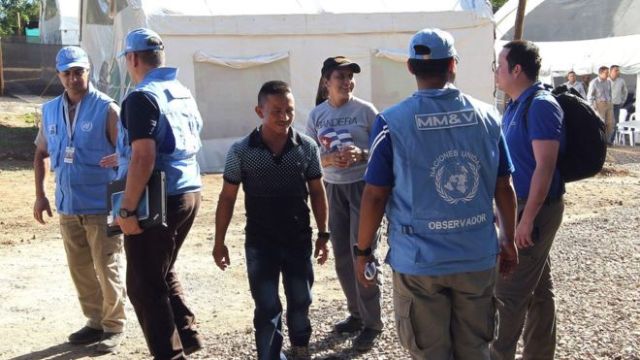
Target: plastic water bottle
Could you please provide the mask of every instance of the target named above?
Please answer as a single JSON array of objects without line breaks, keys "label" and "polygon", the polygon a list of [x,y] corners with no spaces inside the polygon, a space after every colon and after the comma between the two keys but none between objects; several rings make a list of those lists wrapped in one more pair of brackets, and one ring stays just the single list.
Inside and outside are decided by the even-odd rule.
[{"label": "plastic water bottle", "polygon": [[365,279],[370,281],[374,279],[377,273],[377,269],[376,265],[374,261],[370,261],[365,265],[364,274]]}]

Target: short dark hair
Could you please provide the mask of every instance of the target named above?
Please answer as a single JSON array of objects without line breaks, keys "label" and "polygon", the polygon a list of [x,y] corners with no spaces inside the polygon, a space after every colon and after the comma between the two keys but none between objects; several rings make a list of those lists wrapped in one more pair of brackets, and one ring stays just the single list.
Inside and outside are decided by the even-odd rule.
[{"label": "short dark hair", "polygon": [[504,49],[510,49],[506,57],[508,64],[509,72],[512,72],[516,65],[520,65],[523,71],[529,80],[533,81],[537,80],[541,66],[541,59],[538,46],[533,43],[533,42],[525,40],[514,40],[504,45]]},{"label": "short dark hair", "polygon": [[409,66],[416,77],[420,79],[433,79],[433,78],[445,81],[449,79],[449,65],[452,58],[426,60],[410,58],[408,61]]},{"label": "short dark hair", "polygon": [[610,69],[606,66],[601,66],[598,71],[598,73],[601,73],[607,70],[608,70]]},{"label": "short dark hair", "polygon": [[575,71],[571,70],[573,71],[569,71],[567,74],[567,76],[572,74],[576,75]]},{"label": "short dark hair", "polygon": [[610,68],[612,71],[614,68],[618,69],[621,67],[618,65],[611,65]]},{"label": "short dark hair", "polygon": [[[142,62],[148,65],[155,67],[159,67],[163,65],[165,61],[165,54],[163,48],[161,49],[144,51],[136,52]],[[147,45],[159,45],[157,46],[163,45],[162,40],[156,37],[152,37],[147,40]]]},{"label": "short dark hair", "polygon": [[267,82],[263,84],[259,91],[258,96],[258,104],[259,106],[263,105],[266,100],[267,96],[272,95],[276,95],[285,96],[292,92],[289,84],[283,81],[276,80],[272,80]]}]

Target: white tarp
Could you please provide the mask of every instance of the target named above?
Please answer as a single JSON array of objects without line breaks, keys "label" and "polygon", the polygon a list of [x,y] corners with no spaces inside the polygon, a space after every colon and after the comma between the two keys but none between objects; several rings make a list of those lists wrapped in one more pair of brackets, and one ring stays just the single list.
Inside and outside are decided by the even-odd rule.
[{"label": "white tarp", "polygon": [[[599,66],[619,65],[622,74],[636,75],[636,89],[640,82],[640,22],[638,18],[640,11],[640,0],[619,0],[613,1],[591,0],[572,1],[560,0],[528,0],[526,5],[523,38],[534,41],[540,49],[542,61],[541,78],[549,83],[552,76],[561,76],[572,70],[579,74],[597,74]],[[502,47],[513,35],[518,0],[510,0],[495,13],[497,39],[495,49],[498,54]],[[636,109],[639,100],[636,96]]]},{"label": "white tarp", "polygon": [[246,58],[220,57],[207,54],[202,51],[197,51],[194,55],[194,61],[196,62],[209,63],[229,67],[235,69],[245,69],[257,66],[264,65],[289,57],[289,52],[284,52],[271,54],[252,56],[254,57]]},{"label": "white tarp", "polygon": [[39,23],[41,42],[47,44],[79,45],[79,34],[80,0],[41,0],[41,6],[40,21]]},{"label": "white tarp", "polygon": [[[596,73],[599,66],[616,64],[620,65],[622,74],[640,74],[640,23],[637,18],[640,13],[640,0],[603,1],[599,0],[584,0],[577,2],[569,2],[562,0],[528,0],[526,6],[523,38],[533,41],[539,46],[543,63],[541,71],[544,76],[563,75],[572,69],[578,73]],[[515,21],[518,0],[510,0],[495,13],[497,43],[495,50],[499,52],[503,44],[511,38]]]},{"label": "white tarp", "polygon": [[[484,0],[444,0],[440,1],[386,0],[276,0],[272,1],[246,0],[223,1],[211,0],[112,0],[120,2],[111,13],[112,23],[83,22],[82,44],[87,50],[93,62],[102,66],[99,75],[103,88],[114,98],[119,99],[126,94],[129,84],[123,60],[113,58],[123,47],[122,40],[128,30],[142,26],[150,27],[163,37],[168,65],[179,67],[179,80],[193,92],[205,122],[202,135],[203,149],[199,157],[201,168],[206,171],[222,171],[224,164],[224,157],[231,143],[244,135],[258,123],[254,110],[258,89],[264,81],[276,79],[290,82],[296,99],[296,127],[303,127],[314,104],[322,61],[329,56],[345,55],[361,65],[362,73],[356,75],[355,95],[371,101],[381,110],[411,94],[416,88],[415,80],[407,71],[405,61],[408,42],[414,32],[425,27],[439,27],[452,32],[461,58],[457,83],[462,90],[486,102],[493,102],[494,81],[491,66],[493,59],[494,27],[490,5]],[[85,13],[90,13],[98,0],[82,0]],[[94,79],[99,76],[94,69]]]}]

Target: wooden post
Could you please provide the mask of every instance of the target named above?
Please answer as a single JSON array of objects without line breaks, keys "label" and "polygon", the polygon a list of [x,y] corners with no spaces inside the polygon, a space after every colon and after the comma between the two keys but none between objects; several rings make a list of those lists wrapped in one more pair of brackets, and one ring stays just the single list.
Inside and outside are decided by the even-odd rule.
[{"label": "wooden post", "polygon": [[21,26],[22,28],[21,21],[20,12],[18,12],[16,13],[17,21],[17,30],[15,35],[21,36]]},{"label": "wooden post", "polygon": [[516,18],[514,34],[514,40],[521,40],[522,38],[524,27],[524,20],[526,4],[526,0],[519,0],[518,7],[516,15]]}]

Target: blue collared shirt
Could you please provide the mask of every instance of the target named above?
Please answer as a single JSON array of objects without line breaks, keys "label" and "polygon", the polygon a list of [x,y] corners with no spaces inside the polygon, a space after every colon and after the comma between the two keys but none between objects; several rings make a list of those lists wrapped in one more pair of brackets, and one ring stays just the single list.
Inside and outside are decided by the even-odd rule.
[{"label": "blue collared shirt", "polygon": [[[524,91],[516,100],[509,102],[503,116],[502,126],[511,157],[515,167],[515,171],[512,175],[517,196],[521,198],[528,198],[532,178],[536,165],[531,141],[538,140],[556,140],[560,142],[560,148],[563,152],[565,140],[562,123],[564,114],[560,106],[555,99],[548,91],[535,95],[536,91],[544,89],[541,83],[537,82]],[[548,197],[554,199],[564,194],[565,190],[558,168],[555,169]],[[526,122],[524,118],[526,103],[531,96],[535,96],[532,100],[528,112]]]}]

